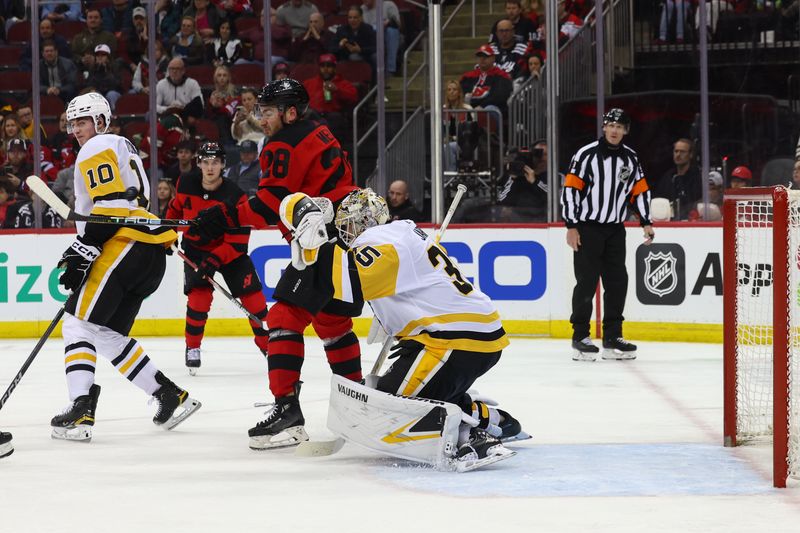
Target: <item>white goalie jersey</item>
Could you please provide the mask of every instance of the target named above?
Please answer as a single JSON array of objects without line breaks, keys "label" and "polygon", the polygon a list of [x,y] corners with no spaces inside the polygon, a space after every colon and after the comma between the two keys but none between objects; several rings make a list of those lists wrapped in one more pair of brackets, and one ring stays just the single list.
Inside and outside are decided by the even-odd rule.
[{"label": "white goalie jersey", "polygon": [[[150,186],[141,161],[135,148],[126,138],[112,134],[100,134],[89,139],[81,148],[78,154],[74,171],[75,211],[80,214],[92,215],[157,218],[138,204],[138,198],[149,198]],[[170,244],[176,240],[177,234],[168,227],[129,226],[120,228],[115,236],[124,237],[137,241],[149,243]],[[138,191],[138,197],[134,199],[126,199],[126,192],[132,186]],[[77,222],[78,234],[83,234],[86,222]]]},{"label": "white goalie jersey", "polygon": [[411,221],[400,220],[367,229],[353,241],[350,251],[343,250],[337,246],[334,254],[332,274],[335,298],[348,302],[363,300],[370,302],[376,316],[389,334],[401,339],[411,339],[433,348],[463,350],[486,353],[499,351],[509,345],[499,315],[489,298],[465,279],[442,247]]}]

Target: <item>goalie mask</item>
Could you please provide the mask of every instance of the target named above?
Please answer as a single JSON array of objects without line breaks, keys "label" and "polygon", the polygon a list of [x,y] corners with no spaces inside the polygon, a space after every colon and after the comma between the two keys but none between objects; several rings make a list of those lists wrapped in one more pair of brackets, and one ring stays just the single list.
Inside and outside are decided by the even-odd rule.
[{"label": "goalie mask", "polygon": [[[67,129],[68,134],[72,134],[71,121],[84,117],[92,117],[94,124],[96,133],[101,134],[106,132],[110,124],[112,114],[108,101],[100,93],[92,92],[72,98],[66,109]],[[104,117],[104,124],[102,130],[97,117]]]},{"label": "goalie mask", "polygon": [[367,188],[354,191],[344,198],[336,213],[335,223],[340,237],[348,247],[366,229],[388,222],[390,218],[388,209],[385,199]]}]

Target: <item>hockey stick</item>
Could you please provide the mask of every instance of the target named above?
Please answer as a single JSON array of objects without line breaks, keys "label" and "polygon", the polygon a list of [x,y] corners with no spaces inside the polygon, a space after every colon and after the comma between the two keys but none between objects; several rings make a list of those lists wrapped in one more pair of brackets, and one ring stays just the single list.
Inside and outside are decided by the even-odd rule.
[{"label": "hockey stick", "polygon": [[10,396],[17,386],[39,352],[53,331],[65,312],[65,308],[61,307],[54,318],[41,337],[29,356],[0,399],[0,410],[4,406]]},{"label": "hockey stick", "polygon": [[[164,226],[173,227],[194,225],[196,221],[189,219],[154,219],[143,217],[127,217],[78,214],[65,203],[37,176],[31,175],[26,180],[27,186],[59,215],[62,219],[67,220],[86,222],[127,226]],[[131,199],[135,197],[135,189]]]},{"label": "hockey stick", "polygon": [[[203,276],[203,278],[211,283],[214,287],[214,288],[220,292],[250,319],[251,321],[263,324],[264,322],[249,311],[243,306],[243,304],[211,276]],[[188,266],[196,271],[198,270],[198,266],[181,251],[177,249],[177,254]]]},{"label": "hockey stick", "polygon": [[[326,440],[305,441],[300,443],[295,451],[295,456],[308,457],[319,457],[332,455],[341,450],[344,445],[345,441],[341,436],[334,439]],[[365,383],[375,386],[379,377],[378,373],[383,365],[387,357],[394,340],[393,336],[387,335],[380,352],[370,372],[365,378]],[[441,240],[461,200],[468,188],[464,185],[459,183],[457,190],[444,219],[440,227],[435,234],[434,240],[438,244]]]}]

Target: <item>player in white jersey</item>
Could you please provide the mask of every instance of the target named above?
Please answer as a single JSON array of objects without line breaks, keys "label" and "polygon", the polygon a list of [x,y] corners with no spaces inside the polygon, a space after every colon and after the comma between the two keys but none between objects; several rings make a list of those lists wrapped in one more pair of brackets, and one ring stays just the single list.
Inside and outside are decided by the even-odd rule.
[{"label": "player in white jersey", "polygon": [[[506,412],[495,408],[467,393],[474,381],[495,365],[508,341],[498,313],[489,298],[465,279],[442,247],[411,221],[403,220],[386,223],[389,218],[385,200],[368,188],[350,193],[342,202],[337,211],[335,222],[340,237],[348,249],[335,245],[330,253],[322,246],[318,255],[320,261],[331,261],[333,297],[346,302],[369,301],[376,316],[388,334],[399,340],[390,357],[396,359],[389,370],[377,381],[377,390],[395,395],[439,400],[454,404],[476,419],[478,427],[471,430],[467,423],[462,426],[459,455],[473,453],[484,456],[503,439],[519,438],[522,432],[519,422]],[[302,218],[309,217],[315,206],[305,205],[313,199],[306,197],[297,201],[289,198],[283,202],[293,208],[293,213],[282,214],[284,224],[294,229],[296,243],[303,244]],[[318,231],[318,225],[304,224]]]},{"label": "player in white jersey", "polygon": [[[65,305],[66,312],[62,327],[65,346],[65,367],[71,406],[51,420],[53,438],[70,440],[90,440],[100,388],[94,381],[97,354],[111,361],[123,376],[157,400],[158,409],[153,422],[170,430],[199,408],[200,404],[161,373],[137,341],[127,336],[144,299],[158,288],[165,270],[167,251],[177,239],[177,234],[165,226],[119,226],[108,224],[78,222],[76,240],[64,253],[58,265],[66,269],[58,281],[72,292]],[[72,99],[66,110],[68,132],[73,134],[81,147],[75,166],[75,212],[86,215],[156,217],[140,206],[149,196],[149,185],[136,150],[126,138],[106,133],[111,116],[109,103],[99,93],[89,93]]]}]

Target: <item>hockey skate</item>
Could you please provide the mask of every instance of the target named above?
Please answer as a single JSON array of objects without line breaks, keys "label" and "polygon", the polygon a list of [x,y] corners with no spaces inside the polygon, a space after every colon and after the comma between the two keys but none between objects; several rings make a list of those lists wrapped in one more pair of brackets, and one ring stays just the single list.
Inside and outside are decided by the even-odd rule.
[{"label": "hockey skate", "polygon": [[504,420],[498,425],[502,432],[499,438],[502,443],[508,442],[531,439],[531,435],[522,430],[520,422],[509,414],[508,412],[498,408],[497,410]]},{"label": "hockey skate", "polygon": [[[158,403],[158,408],[153,420],[155,424],[161,426],[166,430],[171,430],[182,422],[200,408],[202,404],[189,396],[187,391],[181,389],[159,371],[155,375],[156,382],[161,386],[152,396]],[[179,406],[184,407],[177,415],[175,413]]]},{"label": "hockey skate", "polygon": [[581,340],[572,340],[573,355],[572,358],[575,361],[583,361],[594,362],[596,359],[596,355],[599,351],[599,348],[592,343],[591,339],[588,336]]},{"label": "hockey skate", "polygon": [[12,454],[14,450],[12,443],[12,434],[10,433],[0,431],[0,458],[6,457]]},{"label": "hockey skate", "polygon": [[603,360],[632,360],[636,359],[636,354],[637,346],[626,341],[621,337],[616,337],[616,338],[604,340],[603,345],[604,350],[602,356]]},{"label": "hockey skate", "polygon": [[305,421],[299,403],[299,393],[301,382],[295,385],[295,395],[277,398],[267,418],[248,431],[250,449],[261,450],[294,446],[309,439],[304,427]]},{"label": "hockey skate", "polygon": [[194,376],[197,374],[197,370],[201,365],[201,350],[199,347],[193,348],[186,347],[185,356],[185,364],[188,370],[190,376]]},{"label": "hockey skate", "polygon": [[504,447],[499,440],[480,428],[471,428],[470,433],[469,440],[460,446],[453,461],[456,471],[461,473],[474,470],[514,456],[517,453]]},{"label": "hockey skate", "polygon": [[72,404],[61,414],[54,417],[51,421],[52,431],[51,435],[53,439],[57,439],[89,442],[92,437],[92,427],[95,421],[95,414],[101,387],[93,383],[88,394],[77,397]]}]

